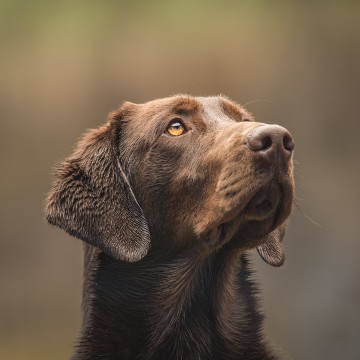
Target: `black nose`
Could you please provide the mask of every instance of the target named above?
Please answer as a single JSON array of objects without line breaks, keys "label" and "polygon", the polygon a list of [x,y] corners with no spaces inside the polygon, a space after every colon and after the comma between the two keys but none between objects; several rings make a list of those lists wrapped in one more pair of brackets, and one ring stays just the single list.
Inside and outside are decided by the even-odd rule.
[{"label": "black nose", "polygon": [[249,148],[253,151],[258,153],[265,157],[271,157],[275,152],[285,160],[290,158],[294,148],[294,141],[289,131],[282,127],[278,125],[262,125],[252,130],[248,133],[246,143]]}]

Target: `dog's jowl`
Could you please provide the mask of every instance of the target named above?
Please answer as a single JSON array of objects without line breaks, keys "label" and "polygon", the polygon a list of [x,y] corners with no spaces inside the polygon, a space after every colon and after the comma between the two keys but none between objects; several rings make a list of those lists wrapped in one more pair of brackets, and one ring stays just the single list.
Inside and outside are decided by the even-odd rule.
[{"label": "dog's jowl", "polygon": [[263,339],[262,322],[248,265],[247,252],[255,248],[266,263],[278,267],[285,261],[282,243],[286,221],[292,209],[294,186],[292,161],[294,144],[291,134],[282,126],[259,123],[243,108],[224,97],[194,97],[179,95],[142,104],[125,103],[111,114],[104,125],[85,134],[72,155],[59,165],[52,188],[46,203],[46,216],[49,223],[57,226],[84,242],[84,266],[83,323],[73,358],[79,360],[92,359],[276,359],[280,358]]}]

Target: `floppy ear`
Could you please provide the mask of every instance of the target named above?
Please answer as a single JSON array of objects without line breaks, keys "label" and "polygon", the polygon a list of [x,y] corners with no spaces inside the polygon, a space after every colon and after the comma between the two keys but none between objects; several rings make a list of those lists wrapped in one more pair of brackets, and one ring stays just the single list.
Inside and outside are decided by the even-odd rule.
[{"label": "floppy ear", "polygon": [[285,260],[285,256],[282,241],[284,237],[285,233],[286,224],[284,223],[277,228],[269,234],[263,244],[257,247],[257,251],[263,260],[270,265],[277,267],[282,266]]},{"label": "floppy ear", "polygon": [[119,160],[120,116],[120,112],[111,117],[106,125],[87,133],[79,143],[73,154],[61,164],[56,172],[53,187],[46,201],[46,218],[49,223],[65,230],[70,234],[95,246],[114,258],[131,262],[139,260],[145,256],[149,248],[150,242],[150,236],[147,223],[120,164]]}]

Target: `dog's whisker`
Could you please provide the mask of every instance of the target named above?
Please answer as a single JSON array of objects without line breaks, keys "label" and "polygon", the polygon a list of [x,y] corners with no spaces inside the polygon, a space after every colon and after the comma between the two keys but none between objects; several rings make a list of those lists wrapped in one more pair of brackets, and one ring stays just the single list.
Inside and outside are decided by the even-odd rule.
[{"label": "dog's whisker", "polygon": [[253,100],[248,102],[244,104],[241,105],[245,107],[246,107],[246,106],[254,103],[263,102],[267,103],[274,104],[274,102],[268,99],[255,99],[257,100]]},{"label": "dog's whisker", "polygon": [[[313,224],[320,228],[322,228],[322,225],[317,222],[303,212],[298,202],[299,199],[297,197],[294,201],[295,206],[299,212],[301,216],[305,219],[309,221]],[[305,201],[307,201],[306,199]]]},{"label": "dog's whisker", "polygon": [[309,200],[304,198],[296,197],[295,200],[299,201],[308,202]]}]

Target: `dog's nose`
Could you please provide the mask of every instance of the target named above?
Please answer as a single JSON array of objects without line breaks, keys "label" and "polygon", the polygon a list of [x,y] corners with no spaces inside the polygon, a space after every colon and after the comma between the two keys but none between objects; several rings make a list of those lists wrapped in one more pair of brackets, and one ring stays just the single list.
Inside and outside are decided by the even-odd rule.
[{"label": "dog's nose", "polygon": [[285,160],[289,159],[291,157],[294,147],[294,141],[289,131],[286,129],[278,125],[262,125],[250,131],[247,136],[246,143],[250,150],[256,152],[260,155],[266,157],[271,157],[273,153],[277,152],[279,156]]}]

